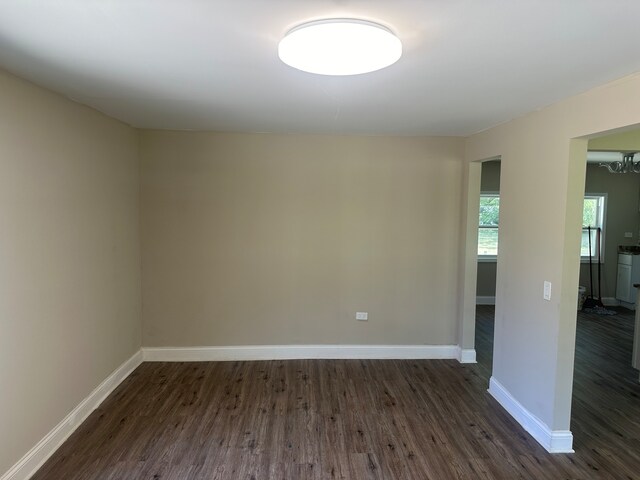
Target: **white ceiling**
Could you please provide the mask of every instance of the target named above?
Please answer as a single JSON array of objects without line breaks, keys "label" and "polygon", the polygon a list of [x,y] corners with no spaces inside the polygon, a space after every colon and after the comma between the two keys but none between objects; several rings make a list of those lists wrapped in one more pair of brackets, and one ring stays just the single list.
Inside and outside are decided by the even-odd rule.
[{"label": "white ceiling", "polygon": [[[426,134],[467,135],[495,125],[606,82],[640,70],[639,0],[160,0],[0,0],[0,65],[9,71],[82,102],[137,127],[231,131],[386,134],[421,135]],[[353,77],[324,77],[297,71],[278,61],[277,44],[287,30],[302,22],[327,17],[356,17],[380,22],[393,30],[404,43],[403,58],[388,69]]]}]

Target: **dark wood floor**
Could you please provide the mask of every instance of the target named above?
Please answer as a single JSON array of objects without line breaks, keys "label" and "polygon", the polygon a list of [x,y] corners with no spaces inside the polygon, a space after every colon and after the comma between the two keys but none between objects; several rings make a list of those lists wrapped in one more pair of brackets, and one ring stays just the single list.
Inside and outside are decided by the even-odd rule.
[{"label": "dark wood floor", "polygon": [[637,372],[630,367],[632,316],[628,313],[611,317],[581,316],[578,329],[573,428],[576,454],[550,456],[486,393],[491,366],[493,308],[479,306],[477,328],[478,365],[461,365],[454,361],[290,361],[195,363],[144,363],[89,418],[36,474],[34,479],[385,479],[447,480],[452,479],[640,479],[640,389]]}]

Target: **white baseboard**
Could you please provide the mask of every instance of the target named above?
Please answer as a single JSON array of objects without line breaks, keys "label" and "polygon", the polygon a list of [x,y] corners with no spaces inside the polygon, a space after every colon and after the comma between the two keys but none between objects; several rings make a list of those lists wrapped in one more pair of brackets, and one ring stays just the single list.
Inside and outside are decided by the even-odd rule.
[{"label": "white baseboard", "polygon": [[477,363],[476,358],[476,349],[463,349],[457,346],[458,354],[457,358],[460,363]]},{"label": "white baseboard", "polygon": [[[495,305],[495,296],[476,296],[476,305]],[[621,303],[616,298],[612,297],[602,297],[602,301],[605,306],[619,306]]]},{"label": "white baseboard", "polygon": [[458,345],[257,345],[255,346],[224,346],[202,347],[142,347],[144,361],[221,361],[266,360],[313,359],[459,359]]},{"label": "white baseboard", "polygon": [[476,304],[479,305],[495,305],[495,296],[477,296],[476,299]]},{"label": "white baseboard", "polygon": [[574,453],[572,448],[573,438],[571,431],[567,430],[559,430],[553,431],[543,422],[529,411],[508,392],[504,386],[492,376],[490,380],[489,392],[522,427],[539,443],[550,453]]},{"label": "white baseboard", "polygon": [[613,297],[603,297],[602,299],[602,303],[606,306],[617,306],[621,305],[621,302],[615,298]]},{"label": "white baseboard", "polygon": [[143,359],[142,351],[138,352],[120,366],[77,406],[55,427],[11,468],[1,476],[0,480],[28,480],[77,428],[106,398],[110,393],[142,363]]}]

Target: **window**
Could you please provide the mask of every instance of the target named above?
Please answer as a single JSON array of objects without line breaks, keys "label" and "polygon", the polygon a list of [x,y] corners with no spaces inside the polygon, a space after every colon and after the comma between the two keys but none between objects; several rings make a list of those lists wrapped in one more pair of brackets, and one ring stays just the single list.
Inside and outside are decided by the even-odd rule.
[{"label": "window", "polygon": [[497,258],[498,248],[498,237],[499,207],[500,199],[498,194],[481,194],[480,199],[479,221],[478,244],[478,254],[479,258],[488,260]]},{"label": "window", "polygon": [[[498,252],[498,239],[499,207],[500,201],[499,194],[488,193],[480,195],[478,246],[478,256],[480,260],[496,260]],[[606,194],[586,194],[584,198],[583,217],[583,226],[581,246],[581,256],[584,260],[589,258],[589,236],[587,227],[591,226],[591,251],[593,259],[597,258],[597,229],[601,228],[601,258],[604,258],[604,226],[606,199]]]},{"label": "window", "polygon": [[597,229],[601,228],[601,238],[600,236],[601,252],[600,257],[604,258],[604,223],[605,215],[606,195],[600,194],[586,194],[584,199],[583,216],[583,225],[581,247],[581,257],[589,259],[589,235],[587,227],[591,226],[591,249],[592,259],[597,258]]}]

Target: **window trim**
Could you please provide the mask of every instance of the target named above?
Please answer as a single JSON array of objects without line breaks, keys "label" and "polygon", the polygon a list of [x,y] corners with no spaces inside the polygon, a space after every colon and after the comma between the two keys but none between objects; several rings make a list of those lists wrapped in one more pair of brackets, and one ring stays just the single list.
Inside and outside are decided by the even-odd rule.
[{"label": "window trim", "polygon": [[[477,261],[481,263],[497,263],[497,255],[485,255],[477,254]],[[500,191],[481,191],[479,198],[486,197],[496,197],[500,198]],[[500,226],[492,227],[486,227],[480,226],[478,221],[478,233],[481,228],[489,228],[498,230]]]},{"label": "window trim", "polygon": [[[600,263],[604,264],[605,260],[606,232],[606,225],[608,202],[608,193],[589,192],[585,192],[583,196],[583,205],[584,203],[584,199],[591,198],[603,198],[603,204],[600,213],[601,242]],[[497,255],[485,255],[477,254],[477,261],[481,263],[497,263]],[[500,197],[500,192],[492,191],[480,191],[480,197],[487,196],[487,197],[491,196]],[[589,256],[580,254],[580,263],[589,263]],[[478,231],[482,228],[494,228],[499,229],[499,227],[483,227],[478,224]],[[595,261],[596,257],[592,255],[591,262]]]},{"label": "window trim", "polygon": [[[585,192],[582,199],[593,198],[603,198],[603,205],[600,213],[601,217],[601,238],[600,259],[600,263],[604,264],[605,260],[606,232],[606,225],[608,201],[608,193]],[[589,255],[584,255],[580,254],[580,263],[589,263]],[[591,261],[592,262],[596,261],[596,256],[592,254]]]}]

